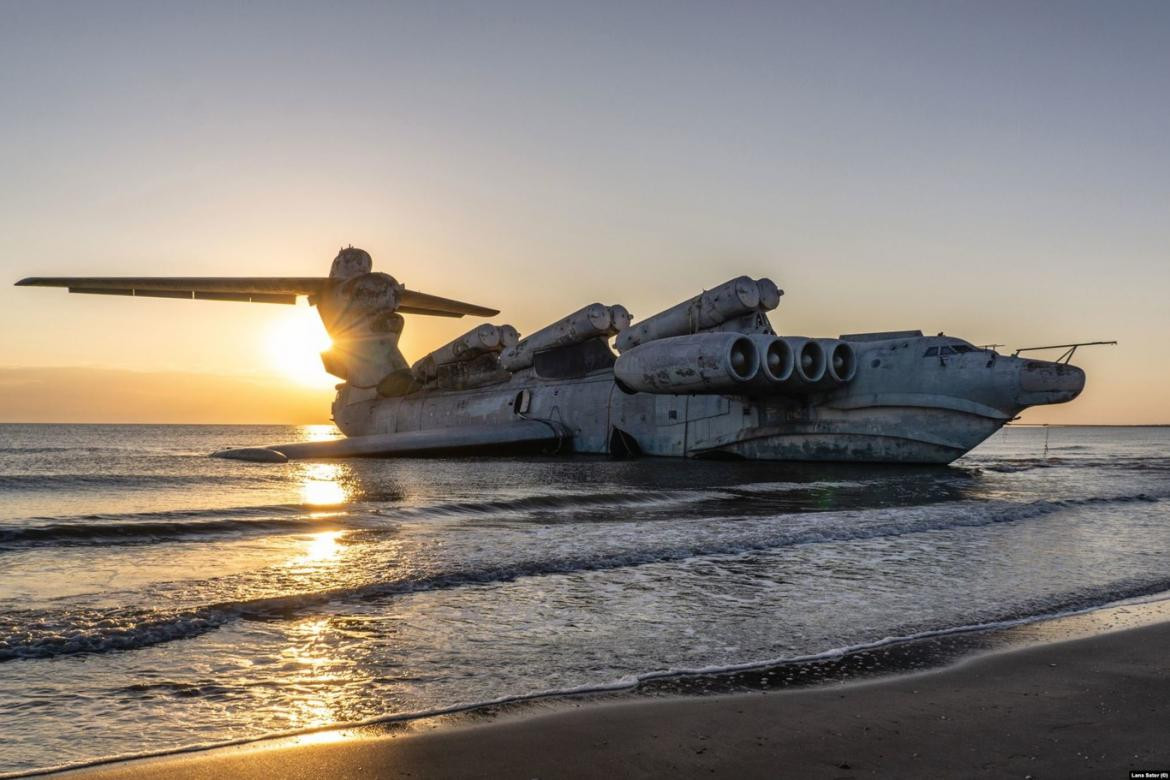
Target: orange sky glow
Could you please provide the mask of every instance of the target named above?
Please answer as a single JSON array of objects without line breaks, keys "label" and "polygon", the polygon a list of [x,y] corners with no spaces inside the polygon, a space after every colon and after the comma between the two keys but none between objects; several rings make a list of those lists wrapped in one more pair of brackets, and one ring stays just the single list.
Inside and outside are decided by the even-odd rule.
[{"label": "orange sky glow", "polygon": [[[512,15],[473,5],[445,12],[425,5],[286,9],[275,17],[247,7],[77,7],[29,4],[6,7],[0,29],[0,97],[8,107],[0,139],[0,421],[326,423],[333,383],[315,356],[328,344],[310,307],[73,295],[10,285],[29,275],[325,275],[339,246],[353,243],[407,287],[501,309],[499,318],[526,334],[591,301],[624,304],[636,320],[740,274],[771,277],[787,292],[771,319],[780,334],[821,335],[914,328],[1015,347],[1105,338],[1121,344],[1077,352],[1089,384],[1076,402],[1025,412],[1024,422],[1107,424],[1170,423],[1170,363],[1158,357],[1170,324],[1170,101],[1167,6],[1067,7],[1055,27],[1038,5],[981,14],[977,5],[809,4],[750,7],[728,17],[712,6],[678,7],[664,17],[636,7],[589,11],[536,6]],[[411,361],[483,320],[408,317],[401,350]]]}]

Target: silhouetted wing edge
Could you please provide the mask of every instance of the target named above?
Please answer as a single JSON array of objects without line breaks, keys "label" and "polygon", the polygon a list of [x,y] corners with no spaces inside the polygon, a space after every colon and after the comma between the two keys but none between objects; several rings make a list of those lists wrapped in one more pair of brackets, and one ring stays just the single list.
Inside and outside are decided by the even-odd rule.
[{"label": "silhouetted wing edge", "polygon": [[[73,293],[254,302],[294,304],[297,296],[317,296],[330,281],[325,277],[29,277],[16,282],[17,286],[63,287]],[[495,316],[499,310],[401,288],[399,292],[399,311],[409,314],[456,317],[467,315]]]},{"label": "silhouetted wing edge", "polygon": [[329,279],[322,277],[31,277],[17,281],[16,286],[65,287],[72,293],[119,295],[131,296],[294,304],[298,295],[317,295],[325,286]]}]

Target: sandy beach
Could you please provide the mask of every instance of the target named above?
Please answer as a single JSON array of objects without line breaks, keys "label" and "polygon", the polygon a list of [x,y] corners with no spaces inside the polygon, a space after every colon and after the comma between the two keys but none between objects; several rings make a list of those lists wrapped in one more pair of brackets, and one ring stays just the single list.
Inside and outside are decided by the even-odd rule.
[{"label": "sandy beach", "polygon": [[937,671],[783,692],[577,704],[569,702],[563,710],[395,736],[334,741],[317,735],[312,744],[264,743],[103,766],[68,774],[93,780],[146,780],[150,778],[309,778],[703,776],[732,777],[1129,777],[1129,770],[1161,770],[1170,767],[1166,725],[1170,712],[1169,623],[982,656]]}]

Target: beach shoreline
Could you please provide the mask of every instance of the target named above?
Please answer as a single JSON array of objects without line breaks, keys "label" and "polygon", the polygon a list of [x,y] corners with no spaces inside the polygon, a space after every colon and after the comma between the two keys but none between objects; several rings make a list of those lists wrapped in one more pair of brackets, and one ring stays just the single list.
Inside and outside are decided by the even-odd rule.
[{"label": "beach shoreline", "polygon": [[751,777],[1014,776],[1126,776],[1132,770],[1162,770],[1170,765],[1170,749],[1160,748],[1170,707],[1170,667],[1161,650],[1170,643],[1169,601],[1111,607],[985,634],[994,638],[941,667],[857,676],[775,691],[606,697],[560,697],[553,702],[388,724],[379,730],[335,730],[81,768],[56,775],[97,780],[234,777],[432,777],[495,776],[558,777],[694,775]]}]

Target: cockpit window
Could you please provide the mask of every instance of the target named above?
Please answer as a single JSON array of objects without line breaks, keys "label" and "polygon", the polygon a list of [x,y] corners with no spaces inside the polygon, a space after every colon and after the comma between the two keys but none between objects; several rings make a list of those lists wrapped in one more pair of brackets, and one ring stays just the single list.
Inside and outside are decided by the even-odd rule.
[{"label": "cockpit window", "polygon": [[923,356],[928,357],[938,356],[943,357],[980,351],[976,348],[965,344],[953,344],[941,346],[931,347],[926,350]]}]

